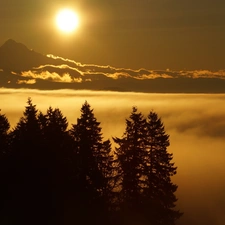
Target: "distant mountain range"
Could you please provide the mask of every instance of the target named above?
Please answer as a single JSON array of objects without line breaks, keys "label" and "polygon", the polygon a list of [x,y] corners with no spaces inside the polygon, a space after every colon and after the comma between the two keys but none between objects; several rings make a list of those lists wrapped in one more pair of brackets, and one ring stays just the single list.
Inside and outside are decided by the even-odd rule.
[{"label": "distant mountain range", "polygon": [[57,56],[49,55],[44,55],[27,48],[24,44],[19,43],[9,38],[0,48],[0,87],[9,88],[25,88],[49,90],[56,89],[78,89],[99,90],[122,91],[144,92],[151,93],[225,93],[225,70],[215,71],[204,70],[186,71],[154,70],[141,69],[137,70],[90,64],[85,64]]}]

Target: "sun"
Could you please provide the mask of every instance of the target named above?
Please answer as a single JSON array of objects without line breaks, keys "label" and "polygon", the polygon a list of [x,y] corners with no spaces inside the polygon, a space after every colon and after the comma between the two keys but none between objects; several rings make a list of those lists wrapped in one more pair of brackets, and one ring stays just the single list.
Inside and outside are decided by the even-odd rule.
[{"label": "sun", "polygon": [[70,9],[63,9],[59,11],[56,16],[56,24],[59,30],[65,33],[70,33],[74,31],[78,28],[79,24],[79,19],[77,13]]}]

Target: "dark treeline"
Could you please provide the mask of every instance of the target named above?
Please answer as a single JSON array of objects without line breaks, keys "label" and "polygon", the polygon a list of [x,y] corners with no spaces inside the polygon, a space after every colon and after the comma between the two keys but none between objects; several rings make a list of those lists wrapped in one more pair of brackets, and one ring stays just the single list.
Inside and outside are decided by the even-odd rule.
[{"label": "dark treeline", "polygon": [[86,101],[82,106],[80,118],[69,129],[67,119],[58,108],[49,107],[46,113],[39,112],[36,107],[29,98],[23,114],[16,126],[12,130],[6,116],[0,113],[0,224],[19,224],[68,225],[77,224],[108,225],[112,224],[119,225],[173,225],[182,214],[175,209],[177,200],[175,194],[177,187],[171,180],[177,169],[172,162],[173,155],[166,150],[169,145],[169,136],[165,133],[164,126],[157,114],[152,110],[146,118],[134,106],[126,123],[126,128],[121,138],[113,137],[116,147],[112,149],[110,140],[104,140],[100,124],[97,120],[90,106]]}]

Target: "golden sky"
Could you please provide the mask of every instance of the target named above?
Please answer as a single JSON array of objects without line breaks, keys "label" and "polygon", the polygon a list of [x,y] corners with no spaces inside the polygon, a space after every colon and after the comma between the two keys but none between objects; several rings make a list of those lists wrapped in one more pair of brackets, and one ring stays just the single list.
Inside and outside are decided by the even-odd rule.
[{"label": "golden sky", "polygon": [[[75,1],[49,0],[38,0],[34,1],[24,0],[2,0],[0,10],[0,26],[1,30],[0,45],[10,38],[27,45],[28,47],[45,54],[49,53],[76,60],[85,63],[91,63],[99,65],[109,65],[117,67],[136,69],[144,68],[149,69],[156,69],[189,70],[202,69],[217,70],[224,69],[225,35],[225,1],[221,0],[198,0],[194,1],[186,0],[138,0],[128,1],[110,0],[106,1],[98,0],[79,0]],[[64,36],[56,28],[54,22],[54,18],[57,11],[64,7],[70,7],[77,11],[80,16],[80,26],[78,30],[71,35]]]},{"label": "golden sky", "polygon": [[[146,92],[183,93],[225,93],[225,0],[87,0],[1,0],[0,7],[0,47],[9,39],[25,44],[15,45],[25,54],[19,55],[15,52],[8,52],[0,57],[0,105],[1,113],[6,114],[12,127],[17,123],[23,111],[28,97],[32,98],[38,109],[45,112],[49,106],[60,108],[71,124],[79,117],[81,105],[87,100],[91,105],[102,126],[104,137],[122,136],[125,125],[125,119],[129,116],[132,106],[137,106],[139,110],[146,115],[152,109],[158,113],[165,125],[167,131],[170,136],[171,145],[168,150],[174,153],[174,160],[178,168],[178,175],[174,178],[178,186],[178,207],[186,214],[177,225],[197,225],[201,224],[210,225],[223,225],[225,220],[224,214],[225,202],[225,184],[224,180],[225,174],[224,164],[225,160],[224,142],[225,132],[225,94],[150,94]],[[77,12],[79,16],[79,28],[73,32],[66,34],[59,30],[54,22],[57,14],[62,8],[69,8]],[[89,89],[89,91],[60,90],[56,91],[50,90],[59,88]],[[17,88],[38,88],[44,90],[6,89],[2,87]],[[91,90],[114,90],[123,92],[100,91],[96,92]],[[54,54],[44,58],[39,53],[46,55]],[[8,54],[9,58],[4,57]]]},{"label": "golden sky", "polygon": [[[55,81],[59,87],[73,79],[73,84],[79,84],[84,77],[90,84],[90,88],[94,86],[94,79],[100,79],[99,86],[95,83],[95,89],[103,89],[108,84],[117,84],[122,83],[123,90],[127,91],[134,86],[132,90],[145,92],[149,86],[151,80],[155,78],[176,78],[176,82],[172,84],[163,82],[151,87],[159,85],[159,91],[172,91],[181,92],[195,87],[194,92],[204,92],[204,87],[212,87],[212,92],[224,92],[224,85],[225,19],[225,0],[198,0],[194,1],[186,0],[111,0],[107,1],[97,0],[79,0],[75,1],[51,0],[38,0],[34,1],[26,0],[2,0],[0,10],[0,45],[10,38],[27,46],[37,52],[64,57],[59,65],[53,64],[51,60],[49,64],[41,63],[36,68],[32,66],[21,72],[20,77],[11,70],[17,79],[16,84],[26,83],[31,86],[38,79],[44,84],[45,79]],[[225,132],[224,107],[225,95],[219,95],[151,94],[60,90],[62,91],[44,91],[13,89],[6,89],[0,88],[0,93],[2,113],[6,114],[12,126],[16,124],[24,109],[28,96],[32,97],[38,108],[44,112],[49,106],[59,107],[71,123],[75,122],[80,112],[81,105],[87,100],[93,108],[103,128],[103,134],[107,138],[117,135],[122,135],[125,124],[125,118],[129,116],[132,106],[136,106],[146,115],[148,111],[154,109],[162,118],[171,141],[170,151],[174,153],[174,160],[179,169],[175,180],[179,187],[178,192],[178,205],[185,215],[181,220],[180,224],[185,225],[202,223],[206,225],[216,224],[220,225],[224,224],[224,213],[221,209],[225,207],[224,184],[224,142]],[[80,16],[80,25],[77,31],[68,35],[64,35],[56,28],[54,19],[58,11],[66,6],[75,10]],[[188,83],[183,77],[196,82],[196,78],[205,79],[204,83]],[[43,89],[52,89],[48,82]],[[140,86],[136,85],[132,80],[139,81]],[[60,74],[65,70],[71,74]],[[127,83],[120,82],[120,78],[127,81]],[[0,76],[4,71],[0,67]],[[17,57],[18,62],[22,57]],[[71,59],[76,61],[66,61]]]}]

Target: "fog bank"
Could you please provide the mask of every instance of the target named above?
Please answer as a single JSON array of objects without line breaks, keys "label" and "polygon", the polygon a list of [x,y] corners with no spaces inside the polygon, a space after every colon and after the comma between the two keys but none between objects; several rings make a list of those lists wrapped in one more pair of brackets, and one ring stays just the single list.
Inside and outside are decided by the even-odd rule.
[{"label": "fog bank", "polygon": [[171,145],[168,150],[174,154],[174,161],[178,169],[178,173],[174,178],[174,182],[178,184],[177,198],[179,198],[178,205],[179,209],[185,213],[178,223],[180,225],[197,225],[201,224],[208,225],[220,225],[224,224],[225,218],[225,165],[225,146],[224,142],[225,138],[225,94],[147,94],[127,92],[120,93],[116,92],[73,91],[69,90],[49,91],[44,91],[20,89],[0,89],[0,105],[1,113],[6,114],[12,127],[16,125],[22,115],[28,97],[32,98],[38,109],[45,113],[49,106],[60,108],[63,113],[67,118],[70,124],[75,123],[80,114],[80,108],[86,99],[93,109],[94,107],[94,112],[103,129],[102,131],[105,138],[110,138],[114,136],[122,137],[125,127],[125,119],[129,117],[132,106],[137,106],[139,110],[146,116],[152,110],[158,113],[164,123],[166,131],[170,136]]}]

